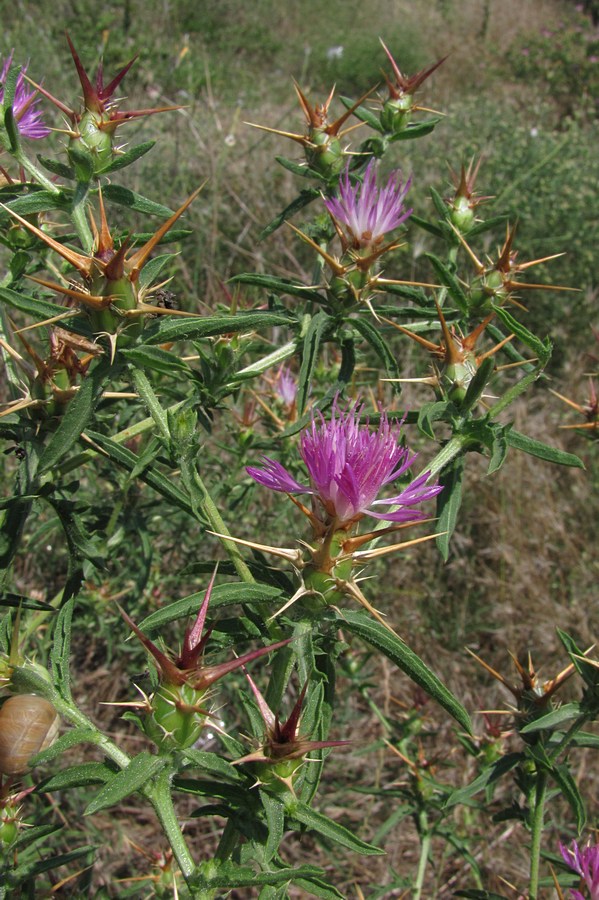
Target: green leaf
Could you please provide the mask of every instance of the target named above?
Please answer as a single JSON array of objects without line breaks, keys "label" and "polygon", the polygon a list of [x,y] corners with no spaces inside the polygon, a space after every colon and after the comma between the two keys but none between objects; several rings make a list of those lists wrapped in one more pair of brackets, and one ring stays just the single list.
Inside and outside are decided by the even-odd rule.
[{"label": "green leaf", "polygon": [[56,610],[51,604],[19,594],[4,591],[0,593],[0,607],[22,607],[27,609],[42,610],[49,612],[55,612]]},{"label": "green leaf", "polygon": [[439,478],[439,483],[443,486],[443,490],[437,496],[437,523],[436,528],[440,535],[437,539],[437,546],[444,560],[447,561],[449,554],[449,544],[455,528],[462,499],[462,487],[465,464],[464,457],[460,456],[453,459],[447,467],[443,469]]},{"label": "green leaf", "polygon": [[190,767],[200,768],[205,772],[215,776],[228,779],[234,782],[244,780],[239,769],[217,754],[192,748],[181,751],[183,757]]},{"label": "green leaf", "polygon": [[546,729],[551,730],[555,730],[563,723],[576,718],[582,714],[580,703],[572,702],[567,703],[556,709],[538,718],[519,729],[520,734],[526,734]]},{"label": "green leaf", "polygon": [[524,344],[530,348],[538,359],[541,366],[545,366],[551,355],[551,343],[547,341],[543,341],[534,335],[513,316],[508,311],[505,307],[494,305],[493,308],[497,316],[504,324],[510,332],[515,334]]},{"label": "green leaf", "polygon": [[[273,601],[279,598],[281,594],[280,589],[265,584],[249,584],[236,582],[234,583],[217,585],[213,588],[210,604],[211,609],[234,604],[258,604]],[[169,623],[192,615],[196,615],[205,597],[205,591],[201,591],[178,600],[150,614],[139,625],[140,629],[148,634],[155,630],[163,627]]]},{"label": "green leaf", "polygon": [[423,405],[418,414],[417,425],[422,434],[432,440],[436,440],[435,434],[433,428],[433,422],[438,421],[446,420],[448,411],[454,409],[453,404],[447,401],[431,401]]},{"label": "green leaf", "polygon": [[395,356],[391,351],[387,343],[382,337],[380,326],[378,328],[372,320],[364,318],[358,318],[352,320],[351,324],[364,340],[368,342],[379,358],[384,366],[387,374],[390,378],[398,378],[402,375]]},{"label": "green leaf", "polygon": [[157,142],[154,140],[150,140],[131,148],[123,153],[113,158],[109,164],[100,170],[101,174],[108,174],[114,171],[124,168],[137,160],[150,151]]},{"label": "green leaf", "polygon": [[412,214],[409,221],[415,224],[420,228],[440,238],[442,238],[444,234],[443,230],[439,226],[424,219],[419,216]]},{"label": "green leaf", "polygon": [[[23,294],[14,291],[0,286],[0,299],[7,303],[12,307],[36,319],[43,320],[53,318],[57,316],[63,316],[68,310],[61,306]],[[72,310],[73,317],[77,316],[77,310]],[[65,327],[64,321],[62,321],[60,326]]]},{"label": "green leaf", "polygon": [[72,766],[41,781],[36,785],[36,792],[49,792],[67,790],[74,787],[83,787],[98,784],[105,784],[115,775],[114,768],[102,762],[92,762]]},{"label": "green leaf", "polygon": [[322,311],[318,311],[311,319],[305,334],[302,349],[302,361],[297,383],[297,390],[296,403],[299,416],[304,412],[307,400],[310,393],[313,373],[317,363],[320,346],[324,339],[331,323],[330,317]]},{"label": "green leaf", "polygon": [[522,753],[508,753],[485,769],[482,773],[469,784],[452,792],[445,803],[446,808],[450,808],[458,804],[463,804],[467,802],[478,793],[496,782],[522,762],[524,757]]},{"label": "green leaf", "polygon": [[94,845],[85,845],[72,851],[65,853],[47,857],[43,859],[25,863],[19,866],[11,872],[11,878],[17,881],[17,882],[35,878],[35,876],[43,872],[50,871],[80,858],[94,853],[96,849]]},{"label": "green leaf", "polygon": [[123,357],[136,366],[143,370],[148,369],[159,372],[164,375],[175,377],[180,371],[190,372],[189,366],[177,355],[159,347],[142,345],[130,349],[121,351]]},{"label": "green leaf", "polygon": [[522,451],[532,456],[555,464],[580,468],[585,468],[584,464],[578,456],[550,446],[517,431],[512,428],[507,434],[507,442],[509,446]]},{"label": "green leaf", "polygon": [[40,457],[38,470],[41,475],[54,467],[63,458],[78,440],[90,421],[95,408],[100,398],[103,386],[109,375],[110,367],[108,360],[104,360],[86,375],[79,389],[67,407],[58,427],[50,439]]},{"label": "green leaf", "polygon": [[[379,116],[374,112],[366,107],[361,105],[353,111],[353,115],[361,121],[365,123],[371,128],[379,133],[384,134],[384,130],[380,122]],[[342,96],[339,98],[346,108],[349,109],[354,105],[355,101],[350,98]]]},{"label": "green leaf", "polygon": [[37,159],[40,164],[49,171],[63,178],[70,180],[74,180],[76,176],[73,168],[65,164],[51,158],[38,154]]},{"label": "green leaf", "polygon": [[71,598],[60,610],[55,623],[53,638],[53,644],[49,659],[54,679],[54,683],[61,696],[67,701],[71,700],[70,679],[70,655],[72,619],[75,598]]},{"label": "green leaf", "polygon": [[188,340],[230,333],[238,333],[244,331],[257,331],[263,334],[265,329],[272,327],[288,325],[293,326],[296,322],[289,314],[273,313],[265,310],[238,314],[230,316],[192,317],[188,319],[179,318],[175,321],[162,319],[146,337],[146,344],[158,344],[180,340]]},{"label": "green leaf", "polygon": [[316,877],[308,878],[299,878],[295,877],[292,882],[298,887],[303,889],[311,896],[322,898],[322,900],[344,900],[344,895],[339,892],[334,886],[330,885],[322,879]]},{"label": "green leaf", "polygon": [[263,847],[263,851],[266,862],[270,862],[276,855],[280,844],[283,839],[285,827],[285,809],[283,804],[279,798],[273,796],[266,791],[260,790],[260,797],[265,814],[267,829],[267,840]]},{"label": "green leaf", "polygon": [[85,809],[84,815],[90,815],[115,805],[144,786],[166,766],[167,760],[161,757],[151,755],[145,751],[131,759],[127,767],[118,772],[98,793]]},{"label": "green leaf", "polygon": [[442,283],[447,289],[450,296],[464,315],[468,314],[469,310],[467,298],[457,278],[445,265],[442,261],[432,254],[425,254],[431,263],[437,275]]},{"label": "green leaf", "polygon": [[599,749],[599,735],[581,731],[576,734],[572,740],[572,745],[579,747],[585,747],[595,749]]},{"label": "green leaf", "polygon": [[[297,212],[309,205],[314,199],[320,196],[320,190],[317,188],[308,188],[301,191],[297,198],[293,201],[261,231],[258,237],[258,241],[263,241],[275,231],[288,219]],[[278,162],[293,173],[302,177],[322,177],[308,168],[299,166],[292,162],[281,157],[275,157]]]},{"label": "green leaf", "polygon": [[293,801],[286,809],[289,817],[316,832],[326,838],[354,852],[364,855],[385,855],[385,851],[358,839],[353,832],[324,815],[297,801]]},{"label": "green leaf", "polygon": [[579,789],[566,764],[562,763],[553,766],[550,770],[550,774],[559,787],[563,797],[565,798],[574,814],[576,822],[576,830],[579,834],[583,829],[586,823],[586,811],[583,799]]},{"label": "green leaf", "polygon": [[436,117],[420,123],[410,123],[401,131],[395,134],[389,138],[390,143],[419,138],[427,135],[432,132],[439,121],[441,121],[440,117]]},{"label": "green leaf", "polygon": [[271,292],[278,295],[286,295],[299,297],[303,300],[317,303],[321,306],[325,299],[323,295],[313,287],[285,278],[256,273],[243,273],[230,278],[228,284],[244,284],[252,286],[262,287]]},{"label": "green leaf", "polygon": [[98,736],[97,732],[85,726],[80,726],[69,730],[56,739],[50,747],[42,751],[32,758],[33,765],[41,765],[60,757],[66,750],[83,743],[97,743]]},{"label": "green leaf", "polygon": [[68,149],[69,160],[74,163],[78,183],[85,184],[91,181],[94,175],[95,160],[90,151],[70,141]]},{"label": "green leaf", "polygon": [[133,191],[120,185],[109,184],[104,186],[102,190],[103,198],[109,201],[126,207],[134,211],[157,216],[164,218],[169,218],[173,215],[174,211],[162,204],[152,201]]},{"label": "green leaf", "polygon": [[584,651],[580,648],[569,634],[557,628],[557,634],[569,655],[572,663],[588,687],[593,691],[599,686],[599,667],[595,664],[584,659]]},{"label": "green leaf", "polygon": [[[151,466],[139,473],[138,477],[177,507],[195,517],[190,503],[186,495],[168,478],[164,476]],[[85,433],[108,454],[110,458],[131,473],[137,470],[140,458],[123,446],[101,434],[88,429]]]},{"label": "green leaf", "polygon": [[[148,288],[158,278],[163,268],[176,257],[171,253],[167,253],[150,259],[143,267],[139,276],[139,288]],[[147,298],[148,302],[152,303],[152,296]]]},{"label": "green leaf", "polygon": [[462,705],[420,658],[396,635],[362,611],[357,612],[344,609],[340,615],[340,620],[344,627],[382,653],[403,671],[433,699],[441,705],[468,733],[472,734],[472,728],[468,714]]},{"label": "green leaf", "polygon": [[483,391],[491,378],[495,368],[495,363],[493,359],[488,357],[479,365],[468,387],[463,401],[461,404],[461,410],[465,413],[471,410],[478,401]]},{"label": "green leaf", "polygon": [[30,215],[57,209],[63,209],[68,208],[68,204],[62,195],[43,190],[34,190],[31,193],[13,200],[6,204],[7,208],[22,216]]}]

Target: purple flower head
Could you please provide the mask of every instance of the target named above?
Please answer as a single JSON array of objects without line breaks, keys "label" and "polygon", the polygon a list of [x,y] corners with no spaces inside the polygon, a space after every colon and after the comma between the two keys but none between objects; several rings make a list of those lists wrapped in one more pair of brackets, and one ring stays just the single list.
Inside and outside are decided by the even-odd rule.
[{"label": "purple flower head", "polygon": [[[12,109],[17,128],[22,136],[33,139],[42,139],[48,136],[51,130],[44,125],[41,112],[36,108],[40,99],[36,91],[32,91],[27,88],[24,77],[27,66],[21,69],[17,79]],[[4,63],[0,76],[0,105],[4,100],[4,84],[12,63],[13,51]]]},{"label": "purple flower head", "polygon": [[318,499],[324,511],[327,523],[332,522],[336,528],[346,527],[364,515],[392,522],[411,522],[422,518],[426,515],[413,507],[434,497],[441,489],[439,485],[426,486],[429,473],[420,475],[398,494],[384,499],[377,499],[379,492],[406,472],[417,457],[399,443],[401,425],[391,425],[385,413],[381,413],[378,430],[371,430],[368,421],[361,425],[360,418],[363,406],[357,402],[342,409],[335,400],[330,421],[326,421],[320,413],[313,417],[312,422],[301,434],[300,453],[309,473],[310,485],[302,485],[278,462],[264,456],[264,468],[247,467],[247,472],[256,481],[269,489],[294,494],[308,494]]},{"label": "purple flower head", "polygon": [[599,844],[589,845],[581,849],[574,840],[571,849],[560,843],[560,851],[564,860],[569,867],[581,876],[589,892],[587,898],[578,890],[570,889],[571,900],[599,900]]},{"label": "purple flower head", "polygon": [[363,183],[351,184],[348,166],[340,178],[339,187],[339,196],[324,201],[328,211],[338,224],[346,229],[348,239],[354,249],[371,248],[380,243],[385,234],[395,229],[411,215],[413,209],[405,209],[404,201],[410,186],[410,179],[404,184],[398,171],[392,173],[385,187],[377,188],[375,162],[371,161],[365,171]]}]

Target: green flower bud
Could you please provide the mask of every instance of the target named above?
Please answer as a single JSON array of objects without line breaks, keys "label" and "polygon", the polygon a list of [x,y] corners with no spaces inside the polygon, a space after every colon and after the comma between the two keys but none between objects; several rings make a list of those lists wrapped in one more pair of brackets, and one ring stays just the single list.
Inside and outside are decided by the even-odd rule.
[{"label": "green flower bud", "polygon": [[310,143],[306,147],[306,158],[309,166],[327,179],[337,177],[341,172],[345,163],[345,157],[340,140],[322,130],[314,130],[310,135]]},{"label": "green flower bud", "polygon": [[197,690],[188,683],[174,685],[166,683],[161,685],[151,698],[152,713],[144,722],[144,730],[160,749],[184,749],[190,747],[197,741],[206,722],[207,714],[201,704],[206,692]]},{"label": "green flower bud", "polygon": [[467,197],[460,196],[456,198],[451,205],[450,210],[450,220],[455,227],[459,231],[463,234],[468,233],[473,226],[475,221],[475,216],[474,211]]},{"label": "green flower bud", "polygon": [[385,132],[389,134],[396,134],[404,130],[410,122],[413,108],[413,96],[406,94],[397,98],[391,98],[386,101],[381,112],[380,119],[381,124]]}]

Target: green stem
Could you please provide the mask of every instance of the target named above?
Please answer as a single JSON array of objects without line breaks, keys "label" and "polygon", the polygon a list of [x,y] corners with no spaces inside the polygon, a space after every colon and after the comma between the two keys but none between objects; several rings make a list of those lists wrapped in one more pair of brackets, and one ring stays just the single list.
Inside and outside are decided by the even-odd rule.
[{"label": "green stem", "polygon": [[472,437],[458,434],[452,437],[442,448],[427,467],[430,472],[430,478],[432,479],[456,457],[472,442]]},{"label": "green stem", "polygon": [[13,155],[16,160],[25,170],[36,181],[52,194],[57,195],[61,193],[60,189],[37,168],[19,148]]},{"label": "green stem", "polygon": [[79,182],[75,191],[71,213],[72,220],[83,248],[86,253],[92,253],[94,245],[94,238],[87,220],[87,208],[86,199],[89,187],[88,183]]},{"label": "green stem", "polygon": [[534,807],[532,816],[531,839],[531,860],[530,867],[529,900],[537,900],[538,896],[539,882],[540,855],[544,821],[544,808],[547,790],[547,776],[545,772],[537,770],[537,777],[534,795]]},{"label": "green stem", "polygon": [[414,889],[413,900],[420,900],[424,884],[425,873],[427,868],[431,845],[431,835],[428,824],[428,818],[424,809],[420,809],[417,818],[417,827],[421,840],[421,849],[418,870]]}]

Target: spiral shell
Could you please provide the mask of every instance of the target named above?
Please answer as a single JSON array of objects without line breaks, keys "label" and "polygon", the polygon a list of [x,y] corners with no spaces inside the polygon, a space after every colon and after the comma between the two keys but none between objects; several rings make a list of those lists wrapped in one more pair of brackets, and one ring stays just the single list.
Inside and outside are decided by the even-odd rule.
[{"label": "spiral shell", "polygon": [[27,771],[29,760],[52,743],[58,732],[59,718],[52,704],[43,697],[32,694],[18,694],[9,697],[0,708],[0,773],[7,775],[21,774]]}]

